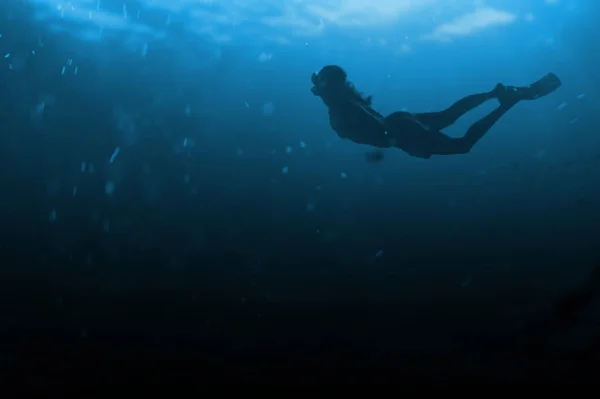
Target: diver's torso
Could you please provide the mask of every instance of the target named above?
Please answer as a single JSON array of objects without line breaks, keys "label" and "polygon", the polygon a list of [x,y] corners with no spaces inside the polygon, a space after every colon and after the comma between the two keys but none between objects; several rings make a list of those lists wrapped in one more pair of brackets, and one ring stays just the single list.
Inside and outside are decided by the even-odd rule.
[{"label": "diver's torso", "polygon": [[381,148],[387,148],[394,147],[402,149],[410,155],[422,158],[428,158],[432,155],[427,149],[427,139],[428,135],[425,127],[416,120],[409,112],[396,112],[384,118],[372,110],[352,104],[345,107],[329,108],[330,124],[340,137],[350,140],[358,144],[363,144]]},{"label": "diver's torso", "polygon": [[330,120],[331,127],[335,130],[339,137],[350,140],[358,144],[364,144],[382,148],[388,148],[394,145],[389,139],[384,123],[372,115],[367,115],[361,111],[353,110],[339,110],[329,110]]}]

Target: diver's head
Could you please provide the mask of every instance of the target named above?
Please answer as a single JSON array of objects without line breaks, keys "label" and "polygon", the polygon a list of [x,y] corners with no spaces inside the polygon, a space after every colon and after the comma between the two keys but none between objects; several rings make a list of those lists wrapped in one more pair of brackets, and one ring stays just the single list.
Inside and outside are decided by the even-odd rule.
[{"label": "diver's head", "polygon": [[341,67],[334,65],[324,66],[318,73],[312,73],[311,79],[313,86],[311,90],[315,95],[321,95],[327,92],[331,92],[345,87],[347,78],[347,74]]}]

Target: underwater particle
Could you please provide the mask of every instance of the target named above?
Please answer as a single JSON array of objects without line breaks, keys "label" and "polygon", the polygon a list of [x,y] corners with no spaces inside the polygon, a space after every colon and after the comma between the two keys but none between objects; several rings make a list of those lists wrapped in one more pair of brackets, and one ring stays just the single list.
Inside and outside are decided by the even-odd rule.
[{"label": "underwater particle", "polygon": [[290,169],[286,166],[282,168],[282,172],[283,174],[287,174],[289,170]]},{"label": "underwater particle", "polygon": [[51,222],[55,222],[57,219],[57,213],[55,209],[52,209],[52,210],[49,215],[49,221]]},{"label": "underwater particle", "polygon": [[44,102],[40,102],[36,107],[34,114],[37,116],[38,116],[42,115],[46,107],[46,103]]},{"label": "underwater particle", "polygon": [[286,153],[288,153],[288,154],[292,152],[293,150],[292,146],[289,146],[289,144],[286,148]]},{"label": "underwater particle", "polygon": [[112,164],[115,160],[117,156],[118,156],[120,151],[120,147],[116,147],[111,156],[109,160],[109,164]]},{"label": "underwater particle", "polygon": [[273,56],[271,53],[261,52],[259,55],[258,60],[259,58],[259,62],[264,62],[272,60]]},{"label": "underwater particle", "polygon": [[368,163],[376,163],[381,161],[384,159],[384,155],[383,151],[379,150],[373,150],[375,151],[370,151],[365,154],[365,157]]},{"label": "underwater particle", "polygon": [[11,55],[11,66],[12,66],[14,70],[22,70],[26,64],[26,55],[25,53],[21,53],[16,55]]},{"label": "underwater particle", "polygon": [[341,172],[340,175],[340,176],[342,179],[346,179],[347,178],[347,174],[345,172]]},{"label": "underwater particle", "polygon": [[580,99],[578,100],[585,98],[586,94],[584,93],[578,95],[577,94],[576,99]]},{"label": "underwater particle", "polygon": [[116,187],[115,186],[114,182],[113,182],[110,180],[108,180],[105,184],[105,191],[106,195],[111,196],[113,195]]},{"label": "underwater particle", "polygon": [[314,211],[316,207],[314,203],[310,203],[306,204],[306,212],[309,213],[314,212]]},{"label": "underwater particle", "polygon": [[306,147],[306,143],[304,141],[300,141],[301,142],[299,144],[300,148],[305,149]]},{"label": "underwater particle", "polygon": [[375,258],[378,258],[382,256],[383,255],[383,251],[381,248],[380,251],[379,249],[375,255]]},{"label": "underwater particle", "polygon": [[186,174],[184,177],[183,182],[184,180],[184,184],[185,184],[189,183],[191,179],[189,174]]},{"label": "underwater particle", "polygon": [[473,276],[469,275],[461,282],[461,288],[466,288],[472,281],[472,277]]},{"label": "underwater particle", "polygon": [[87,163],[83,162],[81,164],[81,173],[85,173],[86,169],[86,164]]},{"label": "underwater particle", "polygon": [[269,102],[263,105],[262,112],[264,116],[271,116],[274,112],[275,108],[273,103]]},{"label": "underwater particle", "polygon": [[568,103],[565,101],[564,101],[558,105],[557,110],[562,110],[567,107]]},{"label": "underwater particle", "polygon": [[10,58],[11,54],[12,53],[6,53],[4,57],[6,59]]}]

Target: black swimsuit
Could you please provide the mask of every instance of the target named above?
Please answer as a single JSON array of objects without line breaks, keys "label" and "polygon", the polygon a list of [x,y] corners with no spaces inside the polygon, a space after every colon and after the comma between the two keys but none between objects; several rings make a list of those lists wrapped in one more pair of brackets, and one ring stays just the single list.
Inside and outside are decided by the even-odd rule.
[{"label": "black swimsuit", "polygon": [[356,143],[370,145],[375,147],[384,148],[396,147],[402,149],[410,155],[422,158],[429,158],[432,154],[429,149],[435,136],[443,134],[432,131],[416,119],[413,114],[406,112],[395,112],[386,117],[384,117],[368,106],[352,102],[348,102],[342,106],[331,107],[329,110],[331,126],[338,134],[342,138],[348,139]]}]

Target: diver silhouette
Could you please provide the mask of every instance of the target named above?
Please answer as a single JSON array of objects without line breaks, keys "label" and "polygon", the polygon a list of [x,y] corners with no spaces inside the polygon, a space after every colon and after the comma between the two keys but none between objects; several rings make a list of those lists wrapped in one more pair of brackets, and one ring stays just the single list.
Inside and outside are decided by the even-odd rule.
[{"label": "diver silhouette", "polygon": [[[321,98],[329,110],[330,124],[339,137],[358,143],[380,148],[398,147],[413,157],[429,158],[433,155],[451,155],[468,153],[472,148],[505,113],[522,100],[534,100],[552,93],[561,86],[561,80],[551,72],[529,86],[520,87],[509,86],[499,83],[489,92],[470,95],[461,99],[443,111],[422,113],[394,112],[385,117],[371,107],[371,98],[362,95],[347,78],[346,72],[340,66],[330,65],[324,67],[317,73],[312,74],[312,93]],[[455,123],[460,117],[487,101],[495,99],[500,103],[497,108],[471,126],[463,137],[455,138],[444,134],[441,130]],[[381,159],[376,157],[371,159],[376,160]]]}]

